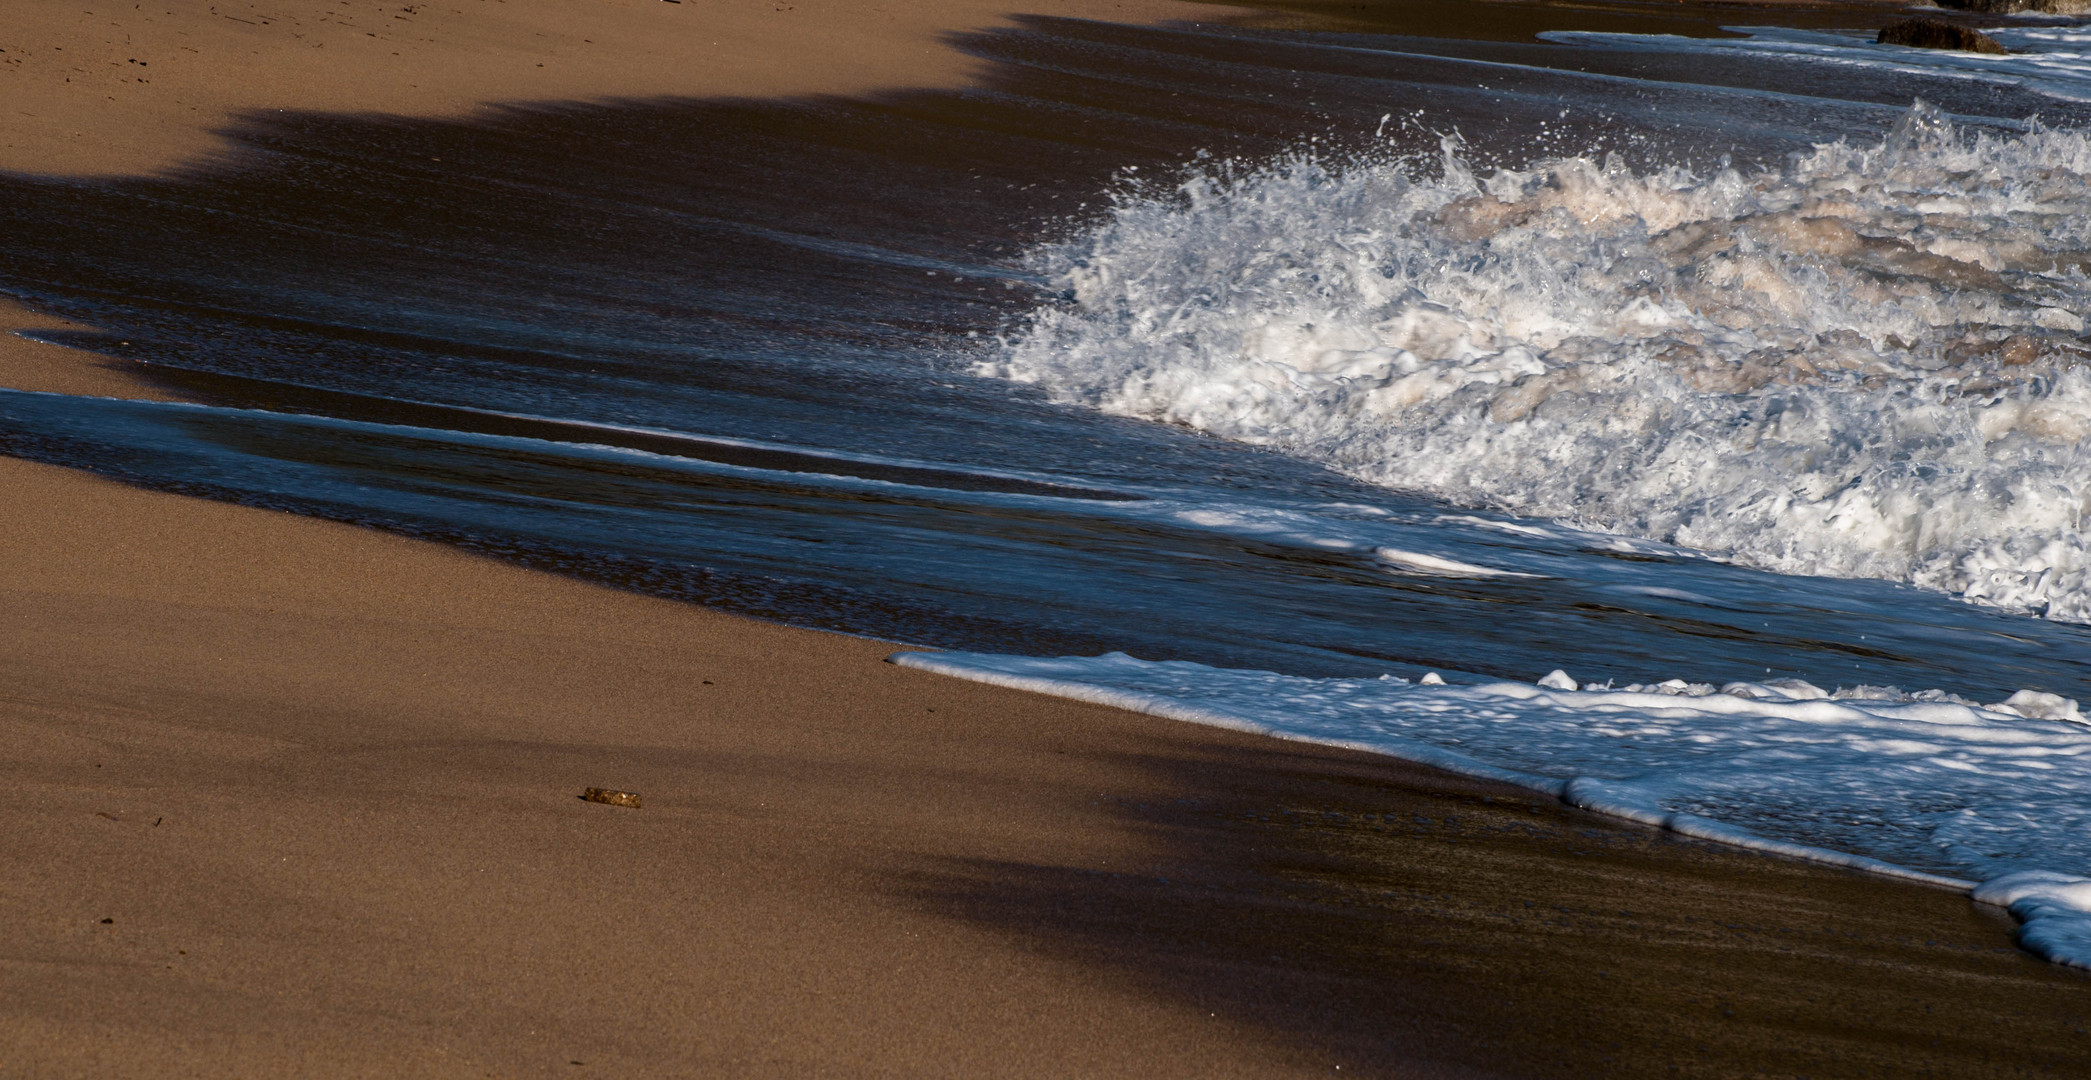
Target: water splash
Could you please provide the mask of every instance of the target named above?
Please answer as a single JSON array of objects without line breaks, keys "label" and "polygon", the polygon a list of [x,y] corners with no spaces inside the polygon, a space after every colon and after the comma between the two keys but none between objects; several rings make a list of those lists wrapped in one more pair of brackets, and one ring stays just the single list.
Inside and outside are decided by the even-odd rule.
[{"label": "water splash", "polygon": [[1652,685],[1581,684],[1559,669],[1530,684],[1497,682],[1452,687],[1441,678],[1315,679],[1126,656],[1046,658],[949,652],[895,654],[892,663],[1206,724],[1382,753],[1538,791],[1582,808],[1729,844],[1954,888],[2011,911],[2021,922],[2020,944],[2050,961],[2091,969],[2091,804],[2091,732],[2077,701],[2033,690],[1984,706],[1949,693],[1861,685],[1831,692],[1797,679],[1715,686],[1676,679]]},{"label": "water splash", "polygon": [[1039,309],[980,366],[983,373],[1042,385],[1060,399],[1281,448],[1377,484],[1709,550],[1777,572],[1895,579],[2058,620],[2091,622],[2091,556],[2079,532],[2091,494],[2091,461],[2078,445],[2091,426],[2091,354],[2083,316],[2091,300],[2091,138],[2079,132],[1967,133],[1921,102],[1877,146],[1823,144],[1770,172],[1632,171],[1615,159],[1561,158],[1478,177],[1448,139],[1442,159],[1338,165],[1298,156],[1249,173],[1208,169],[1161,196],[1124,197],[1089,234],[1034,252],[1035,268],[1072,300]]}]

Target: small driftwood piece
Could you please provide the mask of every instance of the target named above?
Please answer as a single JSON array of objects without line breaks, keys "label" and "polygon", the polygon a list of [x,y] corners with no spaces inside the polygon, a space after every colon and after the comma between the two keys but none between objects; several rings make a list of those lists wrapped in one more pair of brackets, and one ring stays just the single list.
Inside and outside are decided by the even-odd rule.
[{"label": "small driftwood piece", "polygon": [[581,798],[587,801],[637,809],[641,807],[641,798],[639,793],[591,787],[584,792]]}]

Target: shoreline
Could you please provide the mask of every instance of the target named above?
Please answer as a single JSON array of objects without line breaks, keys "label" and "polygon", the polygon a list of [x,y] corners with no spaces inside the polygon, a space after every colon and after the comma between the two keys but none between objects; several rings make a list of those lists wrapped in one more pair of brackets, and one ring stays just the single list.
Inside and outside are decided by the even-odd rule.
[{"label": "shoreline", "polygon": [[1264,735],[1272,738],[1374,754],[1455,775],[1517,788],[1614,821],[1638,823],[1670,833],[1736,849],[1820,866],[1844,869],[1883,879],[1948,891],[2003,912],[1998,903],[1974,899],[1983,883],[1920,870],[1868,856],[1760,835],[1717,820],[1681,813],[1664,815],[1660,821],[1637,809],[1594,804],[1573,798],[1571,782],[1491,765],[1449,748],[1412,756],[1360,743],[1333,741],[1269,730],[1220,713],[1181,704],[1162,697],[1050,678],[1005,674],[939,660],[935,652],[909,647],[888,656],[888,662],[951,677],[1072,700],[1089,702],[1186,723]]},{"label": "shoreline", "polygon": [[[532,571],[440,545],[308,518],[137,489],[87,474],[0,457],[5,648],[0,807],[16,837],[0,902],[16,930],[4,960],[0,1076],[428,1073],[458,1075],[896,1072],[1476,1075],[1833,1075],[1926,1067],[1968,1076],[2084,1066],[2091,982],[2018,951],[2005,916],[1935,890],[1693,841],[1388,756],[1275,739],[917,672],[884,661],[894,643],[780,626]],[[117,360],[19,337],[14,329],[78,329],[0,298],[0,387],[169,400]],[[592,785],[640,791],[638,811],[580,801]]]},{"label": "shoreline", "polygon": [[[953,35],[1003,25],[1024,12],[1137,24],[1210,21],[1279,28],[1319,28],[1514,41],[1548,27],[1711,34],[1757,10],[1826,25],[1881,22],[1903,10],[1892,0],[1741,0],[1678,7],[1644,3],[1573,4],[1550,0],[1442,0],[1375,7],[1330,0],[1269,0],[1239,7],[1217,0],[1057,0],[1015,7],[1001,0],[937,0],[869,6],[842,0],[709,0],[701,7],[678,0],[470,0],[470,8],[427,4],[357,7],[327,0],[226,0],[203,11],[155,12],[40,6],[0,26],[0,92],[14,107],[0,125],[0,171],[96,178],[170,174],[237,160],[222,134],[247,116],[285,110],[469,120],[508,104],[535,102],[615,103],[679,97],[861,96],[891,90],[957,87],[976,79],[981,65],[948,45]],[[1469,14],[1473,2],[1489,8],[1493,17],[1478,27]]]},{"label": "shoreline", "polygon": [[[1691,840],[1579,811],[1534,793],[1367,753],[1280,740],[926,674],[885,662],[894,643],[783,627],[523,569],[447,547],[319,520],[131,488],[84,473],[4,459],[0,484],[20,510],[0,531],[10,643],[0,727],[17,751],[0,776],[0,808],[19,837],[0,902],[15,918],[0,1039],[25,1075],[357,1074],[408,1060],[430,1075],[525,1075],[584,1068],[744,1074],[877,1067],[916,1074],[1088,1072],[1423,1075],[1739,1075],[1931,1067],[1965,1076],[2083,1065],[2091,982],[2014,947],[2008,917],[1942,891]],[[113,361],[8,335],[0,379],[54,391],[150,393]],[[590,785],[640,791],[643,811],[580,802]]]},{"label": "shoreline", "polygon": [[[60,469],[4,460],[0,480],[29,514],[0,536],[10,566],[4,810],[17,837],[3,905],[16,917],[0,1031],[25,1075],[169,1075],[300,1069],[335,1076],[409,1058],[434,1075],[534,1075],[570,1061],[643,1072],[802,1072],[862,1063],[913,1073],[1179,1072],[1554,1075],[1564,1061],[1580,1073],[1650,1076],[1695,1059],[1699,1076],[1919,1061],[1966,1076],[2085,1061],[2079,1023],[2091,985],[2010,945],[2007,919],[1939,891],[1691,841],[1380,755],[1293,743],[908,671],[883,661],[892,644],[766,624],[504,565],[437,545],[289,515],[148,492]],[[641,792],[638,811],[579,801],[590,785]],[[1940,1046],[1920,1045],[1941,1009],[1966,1019]],[[1591,1043],[1593,1029],[1638,1053]]]}]

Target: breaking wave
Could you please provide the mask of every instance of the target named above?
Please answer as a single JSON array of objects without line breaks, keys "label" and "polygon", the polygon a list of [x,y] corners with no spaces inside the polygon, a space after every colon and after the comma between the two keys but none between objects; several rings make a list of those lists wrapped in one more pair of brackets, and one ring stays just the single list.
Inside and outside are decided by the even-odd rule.
[{"label": "breaking wave", "polygon": [[1878,146],[1823,144],[1771,171],[1632,170],[1617,159],[1561,158],[1478,176],[1450,138],[1438,160],[1333,164],[1302,155],[1253,171],[1208,167],[1168,192],[1121,196],[1105,220],[1080,237],[1035,251],[1033,268],[1062,291],[981,362],[981,373],[1037,384],[1059,399],[1283,449],[1376,484],[1693,547],[1786,573],[1893,579],[2060,621],[2091,622],[2091,556],[2079,532],[2091,493],[2091,368],[2084,316],[2091,298],[2091,135],[2036,127],[2020,135],[1965,131],[1920,102]]}]

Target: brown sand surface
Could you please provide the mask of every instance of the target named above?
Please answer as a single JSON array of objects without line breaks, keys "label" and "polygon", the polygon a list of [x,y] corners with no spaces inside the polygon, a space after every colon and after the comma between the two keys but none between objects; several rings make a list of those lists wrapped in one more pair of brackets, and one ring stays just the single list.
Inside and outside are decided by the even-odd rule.
[{"label": "brown sand surface", "polygon": [[978,65],[942,42],[952,32],[994,25],[1013,10],[1130,22],[1215,19],[1428,35],[1526,40],[1549,28],[1715,34],[1720,27],[1773,19],[1786,24],[1876,27],[1901,14],[1900,0],[1763,0],[1681,3],[1670,0],[1253,0],[1238,6],[1188,0],[788,0],[260,0],[78,0],[68,3],[13,2],[0,18],[0,169],[82,175],[147,174],[206,157],[222,147],[215,135],[245,112],[280,109],[462,117],[491,102],[633,99],[666,96],[845,94],[961,84]]},{"label": "brown sand surface", "polygon": [[[62,469],[0,461],[0,1077],[779,1075],[1413,1075],[1630,1076],[2091,1074],[2091,982],[2014,950],[2007,919],[1960,896],[1688,842],[1384,758],[1269,740],[930,676],[881,663],[889,644],[762,624],[510,567],[455,550],[309,519],[137,490]],[[157,396],[112,360],[0,334],[0,385],[55,392]],[[53,153],[27,165],[59,172],[151,166]],[[640,791],[638,811],[580,801],[589,785]],[[63,327],[11,306],[9,326]]]},{"label": "brown sand surface", "polygon": [[23,332],[93,330],[75,321],[36,312],[0,294],[0,385],[11,389],[76,395],[169,400],[169,395],[136,377],[125,363],[98,354],[23,337]]},{"label": "brown sand surface", "polygon": [[[432,544],[276,513],[146,492],[58,468],[0,460],[0,924],[0,1077],[726,1075],[1355,1075],[1668,1076],[2083,1075],[2091,1065],[2091,979],[2033,960],[2009,944],[2009,919],[1954,894],[1697,844],[1393,760],[1260,738],[932,676],[882,663],[888,643],[784,628],[524,570]],[[18,338],[0,353],[0,384],[124,393],[124,371]],[[592,785],[641,792],[637,811],[580,801]]]},{"label": "brown sand surface", "polygon": [[[0,912],[0,1076],[1020,1075],[1508,1075],[2083,1075],[2091,982],[2015,951],[2004,920],[1955,895],[1688,843],[1390,760],[1268,740],[930,676],[881,663],[889,644],[772,626],[503,566],[458,551],[333,524],[141,491],[43,466],[0,460],[9,511],[0,521]],[[641,792],[638,811],[580,801],[590,785]]]},{"label": "brown sand surface", "polygon": [[[959,85],[974,71],[974,62],[941,42],[947,33],[997,24],[1012,7],[1006,0],[555,0],[188,0],[36,2],[17,0],[0,13],[0,169],[84,175],[150,173],[205,156],[219,146],[214,134],[240,113],[266,108],[460,117],[489,102],[626,99],[665,96],[848,94],[896,88]],[[1212,17],[1228,9],[1184,0],[1029,0],[1027,11],[1129,22]]]}]

